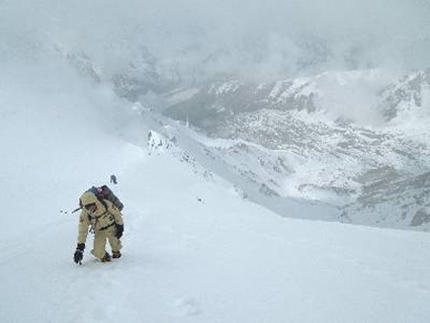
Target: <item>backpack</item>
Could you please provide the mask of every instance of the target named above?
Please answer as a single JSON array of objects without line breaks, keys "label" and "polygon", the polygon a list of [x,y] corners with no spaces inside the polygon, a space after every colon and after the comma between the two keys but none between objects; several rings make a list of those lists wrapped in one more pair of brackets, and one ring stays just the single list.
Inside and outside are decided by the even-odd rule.
[{"label": "backpack", "polygon": [[123,204],[108,186],[104,185],[100,187],[97,187],[94,186],[87,190],[89,192],[93,193],[104,206],[106,207],[106,202],[105,204],[104,200],[107,200],[111,202],[121,211],[123,210],[124,206]]}]

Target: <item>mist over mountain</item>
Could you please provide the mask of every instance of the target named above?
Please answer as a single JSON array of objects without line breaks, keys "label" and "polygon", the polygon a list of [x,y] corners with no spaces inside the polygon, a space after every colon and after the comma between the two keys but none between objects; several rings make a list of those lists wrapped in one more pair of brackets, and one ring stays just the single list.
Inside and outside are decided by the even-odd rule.
[{"label": "mist over mountain", "polygon": [[[167,138],[176,138],[179,150],[191,147],[196,156],[191,156],[210,169],[215,165],[225,179],[235,183],[243,195],[283,215],[288,215],[291,198],[336,208],[337,212],[331,219],[346,222],[407,228],[412,224],[425,228],[430,219],[425,208],[430,206],[428,201],[429,121],[430,84],[428,55],[430,48],[429,2],[420,0],[384,2],[380,1],[275,1],[229,1],[217,0],[207,3],[195,0],[161,1],[126,0],[121,2],[96,0],[88,2],[40,0],[36,2],[0,0],[0,69],[2,80],[0,91],[5,97],[25,90],[37,97],[54,93],[57,109],[80,115],[100,116],[95,126],[139,142],[145,140],[138,130],[140,120],[129,117],[137,111],[153,114],[160,131]],[[217,145],[205,140],[197,140],[192,136],[182,142],[180,133],[190,128],[214,139],[228,140],[228,144]],[[89,106],[96,101],[97,112],[79,106],[63,92],[85,98]],[[22,110],[32,106],[30,102],[15,104]],[[5,109],[12,116],[15,105],[11,105]],[[174,135],[165,128],[180,129]],[[38,88],[31,86],[37,78]]]},{"label": "mist over mountain", "polygon": [[[3,229],[0,241],[1,287],[0,322],[172,322],[176,323],[307,322],[430,322],[430,260],[428,253],[430,222],[430,125],[429,0],[392,1],[312,0],[230,0],[122,0],[61,1],[47,0],[0,0],[0,199]],[[108,184],[125,205],[122,257],[106,264],[91,255],[93,235],[88,235],[82,265],[73,262],[77,240],[79,195],[92,186]],[[108,183],[113,173],[119,182]]]},{"label": "mist over mountain", "polygon": [[193,0],[165,1],[148,1],[126,0],[121,2],[96,0],[85,4],[67,0],[61,2],[45,0],[35,2],[22,0],[13,1],[3,0],[0,4],[0,33],[2,40],[0,47],[0,57],[44,54],[50,56],[56,51],[64,53],[83,53],[90,58],[94,67],[103,79],[109,79],[144,61],[161,77],[178,82],[199,82],[224,75],[234,75],[256,80],[272,80],[314,74],[329,70],[346,70],[376,68],[386,68],[404,70],[427,67],[430,49],[428,17],[430,13],[429,3],[423,0],[403,1],[391,1],[389,5],[383,1],[327,1],[294,0],[286,1],[270,0],[265,2],[240,0],[232,1],[216,0],[209,3]]}]

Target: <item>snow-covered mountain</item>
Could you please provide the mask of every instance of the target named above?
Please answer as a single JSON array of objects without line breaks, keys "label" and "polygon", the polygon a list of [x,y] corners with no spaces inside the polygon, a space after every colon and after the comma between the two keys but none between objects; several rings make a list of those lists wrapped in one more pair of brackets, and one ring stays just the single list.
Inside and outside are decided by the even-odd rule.
[{"label": "snow-covered mountain", "polygon": [[[428,107],[430,91],[430,68],[428,69],[415,72],[405,76],[397,82],[387,87],[381,94],[384,109],[383,112],[387,120],[392,120],[398,118],[407,117],[408,115],[420,117],[427,116],[430,114]],[[409,113],[413,110],[413,114]]]},{"label": "snow-covered mountain", "polygon": [[[0,159],[2,219],[4,231],[0,240],[0,260],[2,292],[0,307],[0,322],[9,322],[128,322],[287,322],[402,322],[407,321],[426,322],[429,318],[430,283],[427,233],[352,226],[342,224],[284,218],[250,201],[244,190],[251,179],[290,173],[296,160],[275,158],[271,150],[245,141],[207,138],[176,122],[118,98],[108,89],[87,81],[67,65],[56,64],[49,66],[16,66],[11,70],[3,66],[2,70],[9,79],[0,81],[0,143],[4,153]],[[119,180],[112,188],[125,204],[124,215],[125,227],[123,257],[110,263],[101,263],[91,256],[92,235],[88,239],[82,267],[73,263],[72,257],[76,244],[78,219],[76,214],[65,214],[77,207],[79,195],[90,186],[106,183],[113,172]],[[333,210],[322,205],[290,200],[288,207],[291,216],[319,218]],[[255,173],[239,174],[236,186],[229,179],[240,169],[254,169]]]},{"label": "snow-covered mountain", "polygon": [[[234,148],[224,149],[208,147],[209,153],[217,155],[220,159],[232,161],[229,155],[234,154],[241,156],[240,165],[236,165],[236,172],[247,178],[261,188],[263,194],[279,197],[293,197],[327,203],[340,209],[337,220],[345,222],[405,228],[421,226],[429,220],[425,207],[429,206],[429,194],[427,178],[430,164],[429,135],[426,125],[430,119],[429,114],[429,70],[415,72],[393,83],[387,83],[387,76],[378,71],[327,73],[311,78],[303,78],[272,83],[254,84],[236,80],[214,83],[198,88],[174,91],[166,97],[169,107],[163,111],[165,115],[187,122],[213,137],[240,141]],[[288,216],[288,210],[282,209],[277,212]]]},{"label": "snow-covered mountain", "polygon": [[[223,176],[244,191],[244,195],[284,216],[292,216],[285,204],[293,199],[322,203],[338,209],[335,216],[322,215],[318,218],[351,223],[427,230],[428,215],[426,209],[429,205],[427,182],[422,180],[429,170],[429,134],[427,125],[430,118],[428,106],[430,101],[429,70],[416,71],[399,78],[390,72],[383,70],[340,72],[327,72],[316,76],[265,83],[251,83],[236,79],[208,83],[200,87],[175,88],[175,81],[162,78],[156,71],[156,60],[146,51],[139,58],[127,65],[121,73],[108,77],[97,74],[89,58],[83,54],[63,54],[80,74],[94,81],[112,83],[116,94],[132,102],[140,101],[142,105],[153,111],[162,111],[165,116],[182,121],[212,138],[228,139],[219,145],[200,137],[186,142],[183,150],[192,140],[197,140],[198,151],[204,151],[202,159],[217,160],[221,168],[227,169]],[[164,129],[167,137],[175,136]],[[212,163],[206,163],[206,167],[212,167]]]},{"label": "snow-covered mountain", "polygon": [[[430,322],[430,285],[428,232],[372,227],[368,225],[427,230],[428,171],[428,71],[416,71],[400,79],[386,71],[357,69],[379,66],[420,66],[427,61],[428,42],[426,2],[391,2],[388,16],[385,3],[359,1],[353,6],[343,1],[329,2],[163,1],[39,1],[0,0],[0,194],[2,233],[0,237],[0,322],[35,323],[155,322],[159,323],[412,322]],[[88,235],[82,266],[74,264],[78,221],[76,210],[79,196],[92,185],[108,184],[125,205],[122,258],[104,264],[90,255],[94,236]],[[269,80],[295,75],[293,79],[258,84],[239,80],[238,75]],[[106,183],[114,173],[119,184]],[[236,76],[218,82],[220,75]],[[357,71],[339,72],[346,67]]]}]

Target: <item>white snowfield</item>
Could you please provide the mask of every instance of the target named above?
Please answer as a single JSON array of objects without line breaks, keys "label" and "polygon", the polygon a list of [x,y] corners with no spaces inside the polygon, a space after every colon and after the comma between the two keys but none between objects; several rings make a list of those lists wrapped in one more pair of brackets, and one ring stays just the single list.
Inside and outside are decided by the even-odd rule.
[{"label": "white snowfield", "polygon": [[[2,150],[0,161],[0,196],[2,231],[0,238],[0,322],[27,323],[91,323],[95,322],[200,323],[374,322],[430,322],[430,236],[426,233],[401,231],[283,218],[243,198],[233,185],[215,176],[206,176],[167,151],[148,154],[146,142],[149,128],[131,107],[115,98],[110,92],[87,84],[74,74],[54,64],[41,70],[28,65],[9,73],[10,78],[0,78],[0,146]],[[89,236],[82,266],[76,265],[72,259],[76,244],[78,215],[60,213],[76,208],[80,194],[93,185],[105,184],[114,172],[120,184],[111,186],[125,204],[124,216],[125,226],[123,257],[110,263],[100,263],[89,254],[93,236]]]},{"label": "white snowfield", "polygon": [[[46,197],[47,205],[42,201],[31,214],[13,214],[19,221],[17,234],[1,242],[0,266],[3,290],[0,305],[0,322],[7,322],[312,322],[428,322],[430,318],[430,264],[428,234],[282,218],[238,197],[228,184],[196,177],[186,166],[167,155],[155,155],[130,164],[119,176],[120,185],[112,187],[126,203],[123,257],[110,263],[101,263],[88,254],[92,244],[88,242],[82,267],[72,262],[77,228],[77,215],[60,215],[54,198]],[[50,219],[36,228],[25,225],[39,216],[39,212],[50,215]],[[78,198],[78,189],[70,199]]]}]

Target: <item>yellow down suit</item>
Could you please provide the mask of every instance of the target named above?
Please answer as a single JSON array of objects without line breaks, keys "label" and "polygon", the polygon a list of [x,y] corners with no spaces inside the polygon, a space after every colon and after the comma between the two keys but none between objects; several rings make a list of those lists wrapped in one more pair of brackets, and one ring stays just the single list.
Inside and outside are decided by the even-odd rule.
[{"label": "yellow down suit", "polygon": [[[120,241],[116,236],[117,225],[123,225],[123,220],[122,215],[118,208],[111,202],[104,199],[104,203],[100,202],[94,194],[90,192],[85,192],[80,199],[82,210],[80,216],[78,230],[78,244],[85,244],[88,236],[89,230],[94,232],[94,243],[93,250],[90,252],[96,257],[102,259],[106,253],[106,243],[108,240],[113,252],[119,252],[122,246]],[[94,211],[87,210],[85,206],[95,204],[96,207]]]}]

